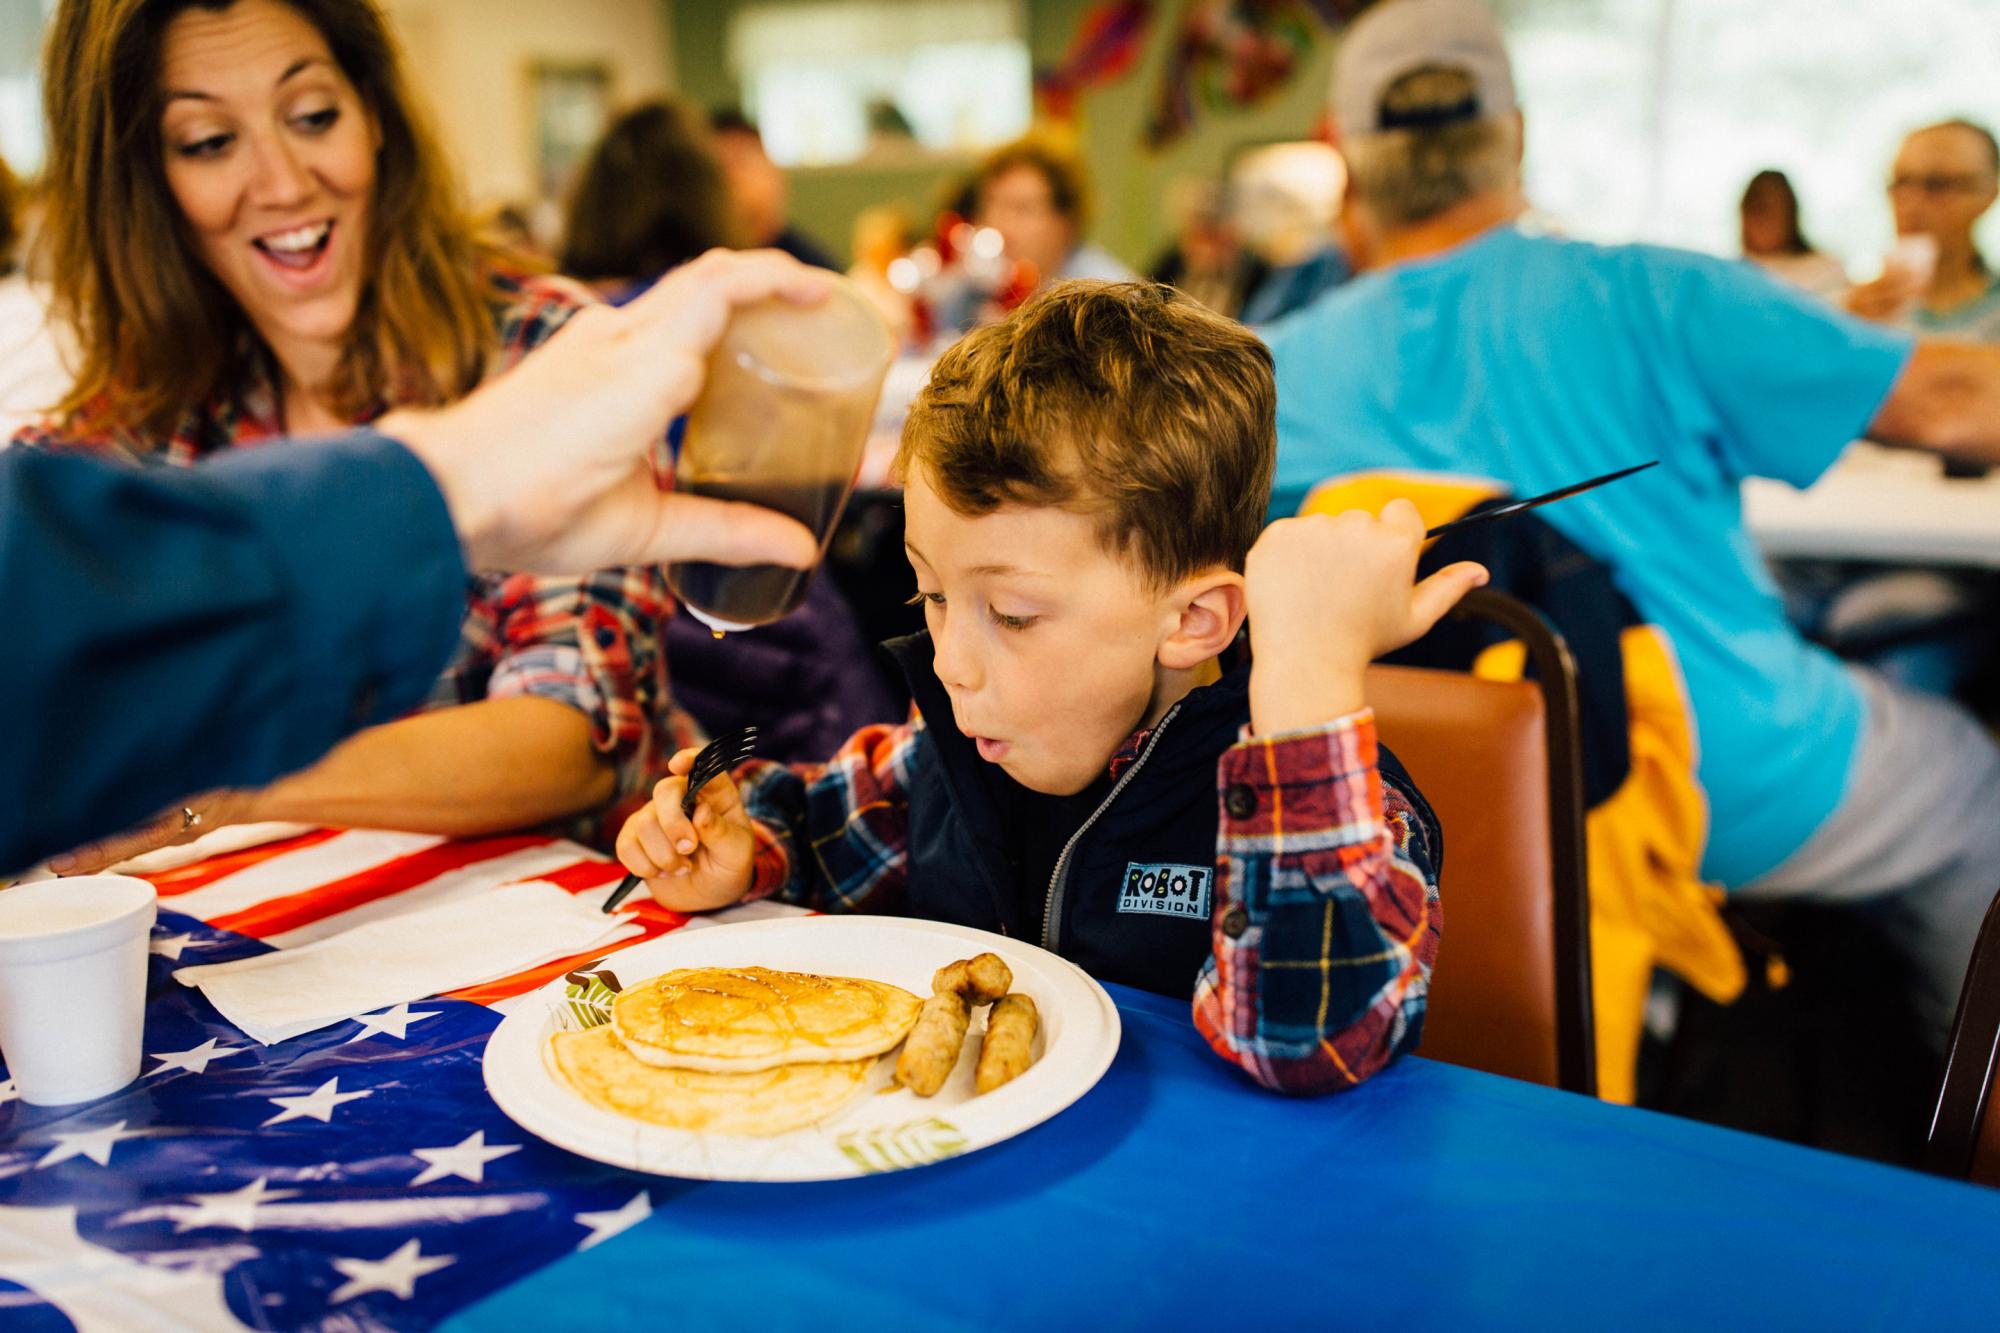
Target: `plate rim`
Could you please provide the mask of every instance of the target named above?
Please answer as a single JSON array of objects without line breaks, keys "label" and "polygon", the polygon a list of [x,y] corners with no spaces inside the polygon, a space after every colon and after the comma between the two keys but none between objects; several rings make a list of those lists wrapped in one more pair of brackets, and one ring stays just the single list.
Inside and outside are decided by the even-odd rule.
[{"label": "plate rim", "polygon": [[[486,1042],[481,1061],[482,1081],[490,1099],[516,1126],[552,1147],[623,1170],[665,1178],[752,1184],[773,1184],[861,1178],[876,1174],[896,1174],[1001,1144],[1055,1118],[1098,1086],[1122,1046],[1122,1016],[1102,984],[1075,963],[1031,942],[958,924],[883,914],[821,914],[802,911],[798,914],[700,926],[700,936],[712,938],[723,932],[747,933],[753,930],[794,929],[809,921],[817,928],[849,929],[889,927],[977,942],[999,942],[1011,950],[1027,951],[1080,983],[1092,997],[1103,1022],[1095,1046],[1084,1052],[1076,1068],[1089,1070],[1087,1079],[1079,1074],[1068,1091],[1042,1106],[1038,1113],[984,1141],[947,1156],[873,1172],[851,1164],[839,1154],[827,1154],[826,1169],[750,1176],[723,1170],[702,1169],[706,1154],[690,1154],[695,1160],[676,1164],[671,1171],[634,1163],[635,1153],[622,1156],[579,1145],[585,1134],[561,1142],[536,1126],[542,1114],[511,1087],[495,1086],[496,1051],[509,1057],[515,1045],[536,1057],[530,1064],[549,1078],[537,1038],[546,1040],[548,1001],[568,983],[562,975],[516,997]],[[632,950],[672,941],[686,926],[603,954],[605,965]],[[705,1135],[634,1121],[634,1129],[684,1137],[697,1145]]]}]

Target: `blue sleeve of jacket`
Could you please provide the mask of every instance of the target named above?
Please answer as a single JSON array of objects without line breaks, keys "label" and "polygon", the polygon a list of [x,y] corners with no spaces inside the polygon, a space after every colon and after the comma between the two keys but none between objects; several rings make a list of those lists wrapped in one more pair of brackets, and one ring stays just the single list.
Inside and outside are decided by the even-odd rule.
[{"label": "blue sleeve of jacket", "polygon": [[0,453],[0,626],[12,641],[0,650],[6,742],[0,745],[0,871],[131,825],[191,793],[224,786],[261,784],[310,763],[349,732],[396,716],[421,698],[458,643],[466,572],[444,499],[424,465],[394,440],[363,432],[322,442],[232,452],[193,469],[141,469],[91,458],[13,450]]}]

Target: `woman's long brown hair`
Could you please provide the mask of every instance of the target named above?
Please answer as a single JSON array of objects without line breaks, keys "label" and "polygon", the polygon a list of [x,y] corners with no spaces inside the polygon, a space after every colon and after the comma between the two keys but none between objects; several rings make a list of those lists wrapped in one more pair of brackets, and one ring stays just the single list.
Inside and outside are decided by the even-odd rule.
[{"label": "woman's long brown hair", "polygon": [[[44,98],[49,130],[46,223],[55,309],[75,330],[79,354],[78,379],[57,410],[62,420],[88,431],[114,430],[148,442],[164,438],[187,413],[244,382],[257,357],[256,333],[236,302],[200,261],[165,175],[160,78],[163,37],[173,18],[191,7],[225,11],[235,0],[62,0],[49,31],[44,57]],[[282,0],[316,27],[381,130],[377,177],[364,253],[368,273],[335,377],[333,407],[345,416],[360,417],[377,403],[422,404],[457,398],[479,381],[496,334],[481,275],[483,254],[463,215],[441,153],[407,97],[393,40],[374,0]]]}]

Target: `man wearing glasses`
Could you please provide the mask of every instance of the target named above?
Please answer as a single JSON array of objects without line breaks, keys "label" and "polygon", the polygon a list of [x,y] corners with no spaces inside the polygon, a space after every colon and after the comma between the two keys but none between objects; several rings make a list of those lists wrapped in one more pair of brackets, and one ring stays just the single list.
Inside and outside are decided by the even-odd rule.
[{"label": "man wearing glasses", "polygon": [[1991,131],[1966,120],[1951,120],[1916,130],[1901,143],[1887,187],[1898,238],[1929,237],[1935,242],[1936,263],[1925,282],[1923,273],[1898,268],[1849,293],[1848,308],[1865,317],[1923,332],[1982,342],[2000,342],[2000,281],[1975,244],[1974,229],[2000,192],[2000,150]]}]

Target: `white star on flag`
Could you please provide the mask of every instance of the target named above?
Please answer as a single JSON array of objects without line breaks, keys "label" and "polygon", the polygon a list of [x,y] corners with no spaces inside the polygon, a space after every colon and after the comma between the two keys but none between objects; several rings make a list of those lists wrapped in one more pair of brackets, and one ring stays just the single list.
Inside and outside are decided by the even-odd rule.
[{"label": "white star on flag", "polygon": [[350,1280],[334,1291],[329,1298],[329,1304],[339,1304],[360,1295],[376,1291],[392,1292],[400,1299],[410,1299],[417,1280],[456,1262],[454,1255],[422,1256],[419,1239],[412,1239],[382,1260],[347,1259],[336,1258],[331,1261],[334,1268]]},{"label": "white star on flag", "polygon": [[412,1014],[407,1003],[400,1003],[390,1009],[371,1014],[357,1016],[356,1021],[362,1025],[362,1030],[349,1040],[348,1045],[378,1033],[390,1035],[399,1040],[406,1040],[408,1027],[413,1023],[438,1015],[443,1011],[418,1011]]},{"label": "white star on flag", "polygon": [[372,1095],[370,1090],[348,1093],[338,1091],[338,1077],[327,1081],[309,1095],[296,1097],[275,1097],[266,1099],[285,1109],[262,1123],[266,1127],[297,1118],[310,1117],[329,1124],[332,1112],[340,1104]]},{"label": "white star on flag", "polygon": [[156,1074],[175,1068],[198,1074],[204,1073],[209,1062],[244,1052],[245,1048],[219,1047],[217,1039],[211,1038],[199,1046],[185,1051],[169,1053],[151,1053],[151,1058],[161,1061],[161,1066],[149,1072]]},{"label": "white star on flag", "polygon": [[141,1130],[129,1131],[125,1129],[126,1121],[121,1119],[109,1125],[86,1131],[54,1134],[56,1145],[34,1164],[38,1170],[83,1155],[100,1166],[108,1166],[115,1144],[123,1140],[143,1136],[145,1132]]},{"label": "white star on flag", "polygon": [[579,1253],[619,1234],[647,1218],[652,1211],[648,1193],[642,1190],[617,1210],[581,1213],[574,1215],[575,1222],[588,1228],[591,1233],[576,1247]]},{"label": "white star on flag", "polygon": [[189,1195],[195,1206],[179,1211],[183,1214],[176,1221],[176,1234],[205,1226],[227,1226],[246,1232],[254,1229],[257,1208],[264,1203],[298,1196],[299,1191],[267,1189],[268,1176],[261,1176],[241,1189],[226,1193]]},{"label": "white star on flag", "polygon": [[189,932],[177,935],[155,938],[150,945],[150,952],[167,958],[178,962],[184,949],[191,947],[201,948],[204,941],[197,941]]},{"label": "white star on flag", "polygon": [[458,1144],[450,1147],[413,1149],[412,1155],[430,1164],[409,1183],[412,1187],[429,1183],[454,1174],[473,1183],[482,1183],[485,1163],[521,1150],[519,1145],[485,1146],[483,1130],[476,1131]]}]

